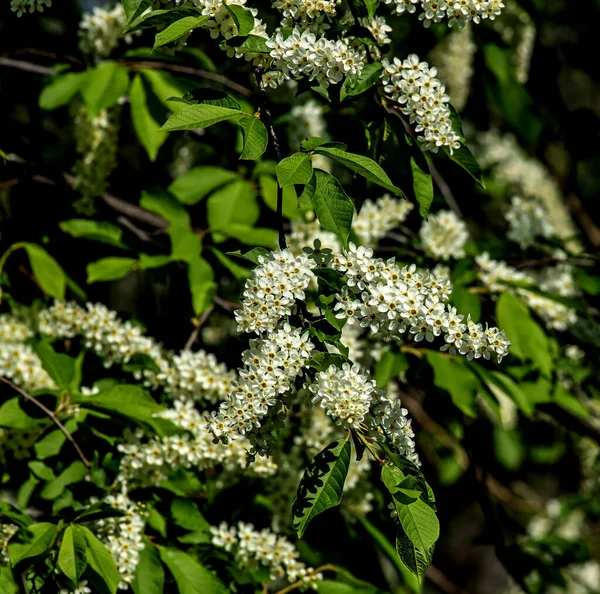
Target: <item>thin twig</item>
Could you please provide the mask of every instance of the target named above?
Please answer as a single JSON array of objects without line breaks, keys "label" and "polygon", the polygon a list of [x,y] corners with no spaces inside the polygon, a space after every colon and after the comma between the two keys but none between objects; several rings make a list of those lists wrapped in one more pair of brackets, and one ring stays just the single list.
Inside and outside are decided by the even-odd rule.
[{"label": "thin twig", "polygon": [[212,312],[215,306],[211,306],[205,310],[198,321],[194,325],[195,327],[187,341],[184,347],[184,350],[190,350],[193,345],[196,341],[200,330],[205,323]]},{"label": "thin twig", "polygon": [[92,465],[87,459],[73,437],[53,412],[37,399],[32,396],[9,380],[7,378],[0,376],[0,381],[7,385],[36,406],[45,413],[73,445],[82,461],[89,469]]},{"label": "thin twig", "polygon": [[597,248],[600,247],[600,229],[594,222],[590,216],[586,211],[580,199],[574,194],[570,194],[567,198],[566,202],[570,211],[577,220],[581,228],[584,232],[593,246]]},{"label": "thin twig", "polygon": [[241,308],[241,304],[225,300],[217,295],[213,297],[215,304],[219,305],[223,309],[230,312]]},{"label": "thin twig", "polygon": [[223,75],[200,69],[171,63],[148,60],[136,60],[124,59],[122,61],[132,68],[144,68],[164,70],[175,72],[214,81],[219,83],[235,91],[244,96],[249,97],[253,94],[251,90],[229,79]]},{"label": "thin twig", "polygon": [[[279,142],[273,126],[273,120],[270,108],[269,100],[261,78],[258,69],[254,70],[261,103],[261,118],[267,129],[271,140],[271,144],[278,163],[282,161],[283,157]],[[279,235],[279,246],[281,250],[287,247],[283,222],[283,191],[281,186],[278,181],[277,186],[277,212]]]},{"label": "thin twig", "polygon": [[130,231],[135,235],[142,241],[151,242],[152,238],[144,231],[133,224],[129,219],[124,216],[117,217],[117,222]]},{"label": "thin twig", "polygon": [[537,410],[547,414],[553,418],[560,425],[580,436],[585,436],[590,438],[600,445],[600,428],[591,422],[585,419],[579,417],[562,408],[555,404],[541,404],[537,406]]},{"label": "thin twig", "polygon": [[[278,591],[274,594],[285,594],[301,587],[305,587],[306,583],[304,580],[299,580]],[[315,576],[320,573],[324,571],[328,571],[339,572],[340,568],[332,564],[325,564],[314,569],[311,575]],[[269,592],[267,583],[262,591],[266,594]]]}]

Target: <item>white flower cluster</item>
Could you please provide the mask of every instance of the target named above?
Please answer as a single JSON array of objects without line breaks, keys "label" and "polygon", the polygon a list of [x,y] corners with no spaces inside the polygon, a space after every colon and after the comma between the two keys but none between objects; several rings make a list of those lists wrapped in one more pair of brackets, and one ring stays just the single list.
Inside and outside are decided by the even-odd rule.
[{"label": "white flower cluster", "polygon": [[366,416],[377,393],[376,383],[367,375],[361,371],[359,366],[346,363],[340,368],[332,365],[325,371],[321,371],[316,374],[314,383],[310,384],[309,389],[313,394],[312,402],[317,404],[329,415],[335,419],[337,423],[345,428],[359,429],[364,422]]},{"label": "white flower cluster", "polygon": [[[397,199],[386,193],[375,201],[368,199],[363,203],[359,213],[355,215],[352,225],[352,229],[360,240],[362,244],[373,247],[389,232],[405,221],[407,217],[414,207],[413,204],[403,199]],[[327,248],[339,253],[341,246],[336,234],[323,230],[318,221],[314,219],[310,221],[295,220],[291,222],[291,233],[288,237],[289,248],[295,253],[301,253],[303,247],[313,245],[315,240],[319,240],[323,249]]]},{"label": "white flower cluster", "polygon": [[281,328],[272,331],[264,338],[250,341],[250,349],[244,352],[243,359],[245,367],[239,370],[239,380],[233,383],[232,391],[220,406],[218,412],[212,414],[210,420],[210,428],[215,436],[225,439],[233,439],[237,436],[246,434],[260,427],[263,419],[268,413],[270,408],[279,404],[279,398],[291,389],[296,378],[300,376],[314,346],[308,336],[308,332],[285,325]]},{"label": "white flower cluster", "polygon": [[51,5],[51,0],[11,0],[10,6],[12,11],[17,13],[18,18],[27,12],[32,13],[36,11],[42,12],[45,7],[50,8],[52,4]]},{"label": "white flower cluster", "polygon": [[0,374],[27,391],[33,391],[45,389],[52,389],[56,387],[52,379],[44,369],[40,359],[31,346],[22,343],[33,335],[33,331],[25,324],[8,314],[1,314],[0,319]]},{"label": "white flower cluster", "polygon": [[305,587],[316,588],[316,583],[323,579],[322,575],[298,560],[299,555],[293,544],[283,536],[277,534],[267,529],[255,530],[253,525],[240,522],[235,526],[229,526],[225,521],[218,526],[211,527],[213,545],[235,554],[236,560],[243,566],[253,565],[259,563],[269,568],[271,580],[285,579],[291,584],[301,581]]},{"label": "white flower cluster", "polygon": [[447,87],[451,102],[457,111],[461,112],[467,104],[473,72],[473,65],[474,57],[477,47],[473,39],[472,25],[468,24],[464,28],[454,31],[442,39],[430,54],[430,61],[436,64],[439,77]]},{"label": "white flower cluster", "polygon": [[547,211],[549,220],[557,237],[567,241],[566,245],[572,251],[576,252],[582,249],[578,241],[571,239],[579,234],[566,207],[558,185],[548,171],[540,162],[526,154],[521,148],[513,135],[501,135],[498,130],[491,130],[487,132],[478,132],[476,138],[477,142],[474,146],[475,154],[482,167],[491,168],[491,172],[497,179],[510,187],[511,191],[527,199],[538,199],[543,203]]},{"label": "white flower cluster", "polygon": [[[182,397],[208,401],[213,403],[223,398],[229,391],[235,374],[227,370],[226,366],[218,362],[214,356],[203,351],[192,352],[184,349],[177,355],[169,355],[154,339],[144,335],[141,328],[128,321],[124,322],[117,317],[117,313],[100,304],[87,303],[85,309],[73,302],[57,302],[50,308],[40,313],[39,318],[40,332],[59,338],[70,338],[81,336],[84,344],[101,358],[106,367],[129,362],[134,355],[145,355],[151,358],[159,368],[159,373],[144,369],[143,375],[146,385],[154,387],[163,387],[172,398]],[[141,373],[136,371],[136,378],[142,379]]]},{"label": "white flower cluster", "polygon": [[508,239],[518,243],[522,249],[529,247],[534,243],[536,237],[551,237],[554,233],[554,228],[548,217],[548,213],[543,203],[538,199],[524,199],[519,196],[514,196],[511,201],[511,205],[505,216],[509,226],[509,230],[507,234]]},{"label": "white flower cluster", "polygon": [[440,211],[430,216],[422,225],[420,231],[420,238],[427,255],[435,259],[447,261],[452,258],[459,259],[465,256],[465,251],[464,247],[469,238],[469,234],[465,222],[461,219],[453,212],[449,211]]},{"label": "white flower cluster", "polygon": [[336,317],[347,320],[348,324],[358,323],[373,332],[398,338],[408,331],[416,342],[424,340],[431,342],[437,337],[443,337],[446,343],[440,350],[463,354],[469,359],[482,357],[488,360],[493,352],[499,361],[507,354],[510,344],[503,332],[494,327],[484,329],[481,324],[476,324],[468,317],[465,323],[454,307],[445,304],[452,289],[448,280],[437,278],[428,272],[418,273],[415,265],[400,267],[395,264],[394,258],[385,261],[380,258],[374,258],[372,249],[350,245],[350,249],[333,257],[332,266],[346,276],[346,288],[338,295],[335,307]]},{"label": "white flower cluster", "polygon": [[384,67],[382,78],[385,92],[395,101],[402,105],[402,113],[409,116],[411,125],[416,123],[415,131],[419,134],[418,138],[424,150],[436,152],[442,147],[447,147],[450,152],[460,147],[460,138],[453,130],[450,111],[447,106],[449,99],[444,86],[437,77],[437,69],[429,66],[426,62],[421,62],[416,54],[411,54],[405,61],[395,58],[390,62],[386,57],[381,61]]},{"label": "white flower cluster", "polygon": [[[92,13],[85,13],[79,25],[79,47],[82,52],[96,59],[105,58],[118,46],[123,31],[126,25],[127,19],[123,5],[119,2],[111,9],[95,6]],[[124,37],[126,43],[131,43],[132,39],[131,34]]]},{"label": "white flower cluster", "polygon": [[391,26],[388,25],[383,16],[376,16],[370,19],[363,19],[362,24],[365,27],[371,32],[376,42],[380,45],[385,45],[391,43],[391,38],[387,35],[393,30]]},{"label": "white flower cluster", "polygon": [[408,417],[408,410],[402,407],[400,400],[391,398],[380,393],[379,396],[379,403],[374,407],[371,421],[374,429],[379,433],[388,438],[391,443],[395,446],[397,451],[418,466],[420,466],[420,462],[415,447],[414,436],[411,421]]},{"label": "white flower cluster", "polygon": [[447,19],[449,26],[457,25],[461,28],[471,21],[478,24],[483,20],[488,19],[493,20],[500,15],[504,6],[502,0],[385,0],[386,4],[393,4],[396,14],[415,13],[419,4],[421,11],[418,18],[423,21],[425,27],[429,27],[433,23],[439,23]]},{"label": "white flower cluster", "polygon": [[[168,477],[169,471],[179,468],[202,470],[220,465],[227,471],[238,471],[248,465],[247,451],[250,447],[248,440],[240,439],[226,443],[214,443],[214,435],[206,428],[207,418],[195,408],[193,401],[181,399],[174,402],[174,407],[160,413],[158,417],[169,420],[187,433],[142,441],[143,434],[137,434],[129,438],[127,443],[118,445],[117,449],[125,455],[121,461],[120,472],[117,480],[127,491],[134,486],[156,485]],[[257,455],[250,469],[255,475],[270,475],[277,469],[271,459]]]},{"label": "white flower cluster", "polygon": [[0,524],[0,565],[6,565],[10,564],[10,559],[8,555],[7,550],[8,542],[13,535],[19,530],[18,526],[11,524]]},{"label": "white flower cluster", "polygon": [[575,310],[555,301],[525,289],[510,287],[499,281],[524,282],[533,284],[545,292],[563,297],[573,297],[576,292],[572,269],[568,264],[561,263],[553,267],[547,267],[538,273],[526,272],[518,270],[501,261],[492,260],[486,252],[475,258],[479,269],[479,278],[492,292],[511,291],[520,296],[527,305],[541,317],[549,328],[563,331],[577,322],[577,315]]},{"label": "white flower cluster", "polygon": [[75,115],[74,124],[76,143],[76,149],[80,157],[73,166],[74,188],[80,192],[82,196],[77,206],[81,212],[91,214],[94,198],[103,194],[108,186],[107,180],[116,165],[116,154],[118,142],[120,106],[116,106],[108,109],[101,110],[99,114],[90,118],[87,111],[83,106],[79,108]]},{"label": "white flower cluster", "polygon": [[119,319],[116,312],[99,303],[86,303],[85,309],[74,302],[64,302],[56,301],[49,309],[41,312],[39,316],[39,329],[41,333],[60,338],[73,338],[81,335],[85,347],[93,351],[103,360],[105,367],[110,367],[114,364],[127,363],[135,354],[144,354],[157,361],[161,356],[161,347],[151,338],[147,337],[142,333],[142,329],[128,321],[124,322]]},{"label": "white flower cluster", "polygon": [[146,515],[142,506],[132,501],[124,491],[116,495],[108,495],[104,501],[125,515],[98,520],[95,524],[95,532],[104,543],[113,557],[120,574],[121,582],[118,589],[129,590],[129,585],[133,581],[140,558],[140,552],[144,549],[143,537]]},{"label": "white flower cluster", "polygon": [[309,259],[305,254],[295,256],[288,250],[282,250],[277,252],[272,252],[265,256],[259,256],[259,264],[256,268],[253,275],[246,283],[242,298],[242,308],[235,311],[235,316],[238,323],[238,332],[245,332],[262,333],[275,329],[283,317],[291,315],[294,308],[296,300],[304,300],[305,296],[304,292],[313,277]]},{"label": "white flower cluster", "polygon": [[303,24],[310,20],[326,15],[330,17],[335,16],[337,8],[341,3],[341,0],[274,0],[273,7],[281,12],[284,18],[299,22]]},{"label": "white flower cluster", "polygon": [[263,75],[263,82],[266,86],[277,87],[285,80],[307,77],[310,81],[316,80],[323,87],[339,83],[344,76],[352,76],[360,73],[365,63],[365,51],[352,49],[345,40],[330,40],[323,36],[318,37],[308,29],[302,30],[295,26],[292,33],[286,37],[283,32],[279,31],[265,43],[271,50],[270,55],[273,60],[272,70]]},{"label": "white flower cluster", "polygon": [[389,232],[405,221],[408,215],[414,207],[412,203],[403,199],[397,199],[386,193],[375,201],[367,199],[363,204],[359,213],[354,218],[352,229],[356,233],[362,244],[373,247]]}]

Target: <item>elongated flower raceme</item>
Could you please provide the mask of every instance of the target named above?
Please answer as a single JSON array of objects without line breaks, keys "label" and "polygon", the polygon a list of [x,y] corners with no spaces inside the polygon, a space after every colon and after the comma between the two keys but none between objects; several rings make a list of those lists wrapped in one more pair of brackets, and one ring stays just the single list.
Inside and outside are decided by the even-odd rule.
[{"label": "elongated flower raceme", "polygon": [[417,138],[422,144],[422,149],[437,152],[440,147],[445,147],[451,152],[455,149],[460,148],[460,138],[453,130],[450,111],[447,106],[450,99],[445,90],[444,86],[437,77],[437,69],[429,66],[427,62],[421,62],[416,54],[411,54],[405,61],[395,58],[391,61],[386,58],[382,60],[383,69],[382,79],[385,93],[394,101],[400,104],[402,113],[409,117],[410,123],[415,124],[415,130],[418,134]]},{"label": "elongated flower raceme", "polygon": [[380,258],[374,258],[372,249],[351,245],[349,250],[333,258],[332,266],[346,276],[346,287],[337,296],[338,302],[335,307],[340,319],[346,319],[349,324],[357,323],[373,332],[399,339],[406,332],[418,342],[424,340],[431,342],[437,337],[443,338],[445,343],[441,350],[446,350],[453,354],[465,355],[468,359],[489,358],[494,353],[499,361],[507,354],[510,344],[503,332],[496,328],[474,323],[470,318],[466,318],[446,303],[452,290],[449,281],[436,277],[429,272],[419,273],[415,265],[399,267],[393,258],[385,261]]},{"label": "elongated flower raceme", "polygon": [[470,21],[477,24],[486,19],[494,20],[501,12],[504,7],[502,0],[385,0],[385,3],[390,5],[397,14],[410,13],[415,13],[418,6],[421,10],[419,17],[425,27],[429,27],[432,23],[447,21],[450,26],[456,25],[463,28]]}]

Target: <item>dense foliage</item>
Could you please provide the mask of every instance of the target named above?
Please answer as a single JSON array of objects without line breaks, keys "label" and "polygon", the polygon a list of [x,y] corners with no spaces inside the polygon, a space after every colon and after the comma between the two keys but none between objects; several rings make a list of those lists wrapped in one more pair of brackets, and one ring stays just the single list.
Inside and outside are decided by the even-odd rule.
[{"label": "dense foliage", "polygon": [[0,10],[2,119],[0,194],[0,593],[192,594],[317,592],[324,594],[425,592],[600,593],[599,358],[600,230],[588,212],[597,187],[596,157],[576,135],[583,128],[589,140],[598,136],[597,85],[571,45],[589,34],[585,16],[598,8],[569,11],[566,2],[476,0],[123,0],[120,5],[80,7],[66,0],[13,0]]}]

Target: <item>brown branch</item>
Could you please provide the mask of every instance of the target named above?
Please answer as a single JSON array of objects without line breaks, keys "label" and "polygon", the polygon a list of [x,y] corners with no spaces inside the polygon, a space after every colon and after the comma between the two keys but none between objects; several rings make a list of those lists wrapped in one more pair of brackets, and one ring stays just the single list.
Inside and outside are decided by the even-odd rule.
[{"label": "brown branch", "polygon": [[84,465],[89,468],[92,466],[85,456],[77,443],[73,437],[53,412],[37,399],[32,396],[9,380],[7,378],[0,376],[0,381],[7,385],[36,406],[45,413],[60,430],[65,435],[66,439],[72,443]]},{"label": "brown branch", "polygon": [[151,242],[152,238],[144,231],[133,224],[129,219],[124,216],[117,217],[117,222],[130,231],[137,237],[142,241]]},{"label": "brown branch", "polygon": [[12,68],[46,76],[52,76],[56,74],[56,71],[52,68],[25,61],[12,59],[6,57],[0,56],[0,67]]},{"label": "brown branch", "polygon": [[142,60],[124,59],[120,61],[133,68],[143,68],[164,70],[201,78],[217,82],[235,91],[244,96],[249,97],[253,94],[251,90],[229,79],[223,75],[200,69],[171,63],[148,60]]},{"label": "brown branch", "polygon": [[448,594],[469,594],[468,591],[460,587],[454,583],[442,572],[434,565],[430,565],[427,569],[425,575],[442,590]]},{"label": "brown branch", "polygon": [[550,403],[548,404],[541,404],[537,406],[537,410],[545,413],[550,416],[561,425],[563,425],[566,429],[575,433],[580,436],[585,436],[590,438],[600,445],[600,428],[589,421],[577,416],[555,404]]},{"label": "brown branch", "polygon": [[593,246],[597,248],[600,247],[600,229],[594,222],[590,216],[586,211],[580,199],[574,194],[570,194],[567,198],[566,202],[570,211],[577,220],[579,225],[586,235]]}]

